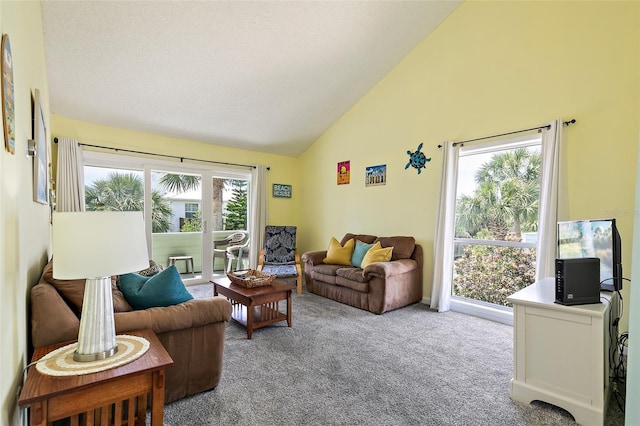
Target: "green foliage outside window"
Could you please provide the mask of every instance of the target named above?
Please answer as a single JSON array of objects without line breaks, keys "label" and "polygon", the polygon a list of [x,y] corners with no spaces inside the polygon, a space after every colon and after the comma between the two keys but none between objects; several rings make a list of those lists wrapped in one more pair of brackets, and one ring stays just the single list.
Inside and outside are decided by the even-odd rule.
[{"label": "green foliage outside window", "polygon": [[[142,178],[134,173],[121,173],[113,172],[105,179],[100,179],[85,188],[86,211],[144,211],[144,187]],[[152,191],[152,229],[154,233],[170,231],[172,214],[169,202],[157,191]]]},{"label": "green foliage outside window", "polygon": [[485,302],[506,306],[508,305],[506,298],[517,291],[535,282],[536,249],[481,245],[465,246],[463,255],[454,261],[455,277],[453,281],[452,294]]},{"label": "green foliage outside window", "polygon": [[199,210],[195,212],[194,217],[185,220],[180,230],[182,232],[201,232],[202,226],[201,211]]},{"label": "green foliage outside window", "polygon": [[231,180],[227,183],[232,187],[232,197],[228,202],[225,211],[223,215],[224,219],[224,226],[225,230],[247,230],[247,181],[241,180]]}]

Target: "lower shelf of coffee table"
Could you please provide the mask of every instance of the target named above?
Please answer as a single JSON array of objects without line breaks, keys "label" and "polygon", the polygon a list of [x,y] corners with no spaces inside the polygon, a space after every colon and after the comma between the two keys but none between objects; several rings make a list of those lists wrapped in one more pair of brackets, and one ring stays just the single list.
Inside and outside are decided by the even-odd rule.
[{"label": "lower shelf of coffee table", "polygon": [[[283,321],[287,321],[287,315],[279,311],[277,302],[260,305],[249,308],[248,307],[236,302],[232,302],[232,318],[239,323],[247,327],[252,326],[251,328],[254,329],[260,328],[271,324]],[[247,314],[248,310],[252,313],[251,321]]]}]

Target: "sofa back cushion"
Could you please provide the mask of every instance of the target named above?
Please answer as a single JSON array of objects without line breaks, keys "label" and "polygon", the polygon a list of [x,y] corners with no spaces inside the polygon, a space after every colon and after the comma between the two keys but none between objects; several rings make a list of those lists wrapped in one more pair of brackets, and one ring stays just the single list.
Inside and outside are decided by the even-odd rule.
[{"label": "sofa back cushion", "polygon": [[[66,280],[55,279],[53,276],[53,258],[44,268],[42,276],[42,280],[54,286],[61,295],[74,309],[79,314],[82,310],[82,306],[86,279]],[[117,285],[117,276],[111,276],[111,282],[112,292],[114,312],[126,312],[134,310],[126,300]]]},{"label": "sofa back cushion", "polygon": [[415,238],[408,236],[394,236],[390,237],[380,237],[376,239],[376,242],[380,242],[382,248],[389,247],[393,247],[393,250],[391,260],[406,259],[410,259],[412,255],[415,248]]},{"label": "sofa back cushion", "polygon": [[357,234],[347,233],[342,239],[340,243],[342,245],[343,245],[350,239],[358,240],[364,243],[371,244],[376,240],[376,236],[364,234]]}]

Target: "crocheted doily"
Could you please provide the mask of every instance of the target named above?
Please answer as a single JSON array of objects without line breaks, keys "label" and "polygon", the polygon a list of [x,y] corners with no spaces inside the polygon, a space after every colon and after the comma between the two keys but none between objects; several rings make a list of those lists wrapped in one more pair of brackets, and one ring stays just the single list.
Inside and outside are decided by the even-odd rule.
[{"label": "crocheted doily", "polygon": [[116,335],[116,342],[118,349],[116,354],[108,358],[96,361],[78,362],[73,359],[73,353],[77,347],[77,343],[73,343],[52,351],[46,355],[36,363],[36,367],[39,372],[43,374],[55,376],[68,376],[89,374],[102,371],[129,363],[135,360],[144,354],[149,348],[149,342],[145,339],[141,337],[128,335]]}]

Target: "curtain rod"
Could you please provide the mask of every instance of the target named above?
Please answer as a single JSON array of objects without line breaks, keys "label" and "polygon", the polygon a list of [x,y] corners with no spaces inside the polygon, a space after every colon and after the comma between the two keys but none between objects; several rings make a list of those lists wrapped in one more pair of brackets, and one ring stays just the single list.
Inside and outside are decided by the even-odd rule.
[{"label": "curtain rod", "polygon": [[[175,156],[171,155],[154,153],[124,149],[104,146],[95,145],[83,143],[79,143],[80,146],[84,146],[103,149],[108,149],[113,150],[117,152],[120,151],[130,153],[162,157],[167,158],[179,159],[181,163],[185,160],[216,164],[235,166],[253,168],[257,166],[243,164],[223,162],[211,160],[198,159],[194,158]],[[58,144],[58,138],[54,136],[54,143]],[[266,167],[267,170],[270,170],[270,167]]]},{"label": "curtain rod", "polygon": [[[552,126],[548,125],[541,126],[525,129],[499,134],[488,136],[467,140],[463,141],[455,142],[454,141],[453,146],[462,145],[465,143],[471,142],[498,137],[514,134],[521,133],[533,130],[540,130],[544,128],[548,129]],[[577,122],[575,119],[571,119],[571,120],[563,122],[564,126],[568,126]],[[443,144],[439,144],[437,148],[442,148]]]}]

